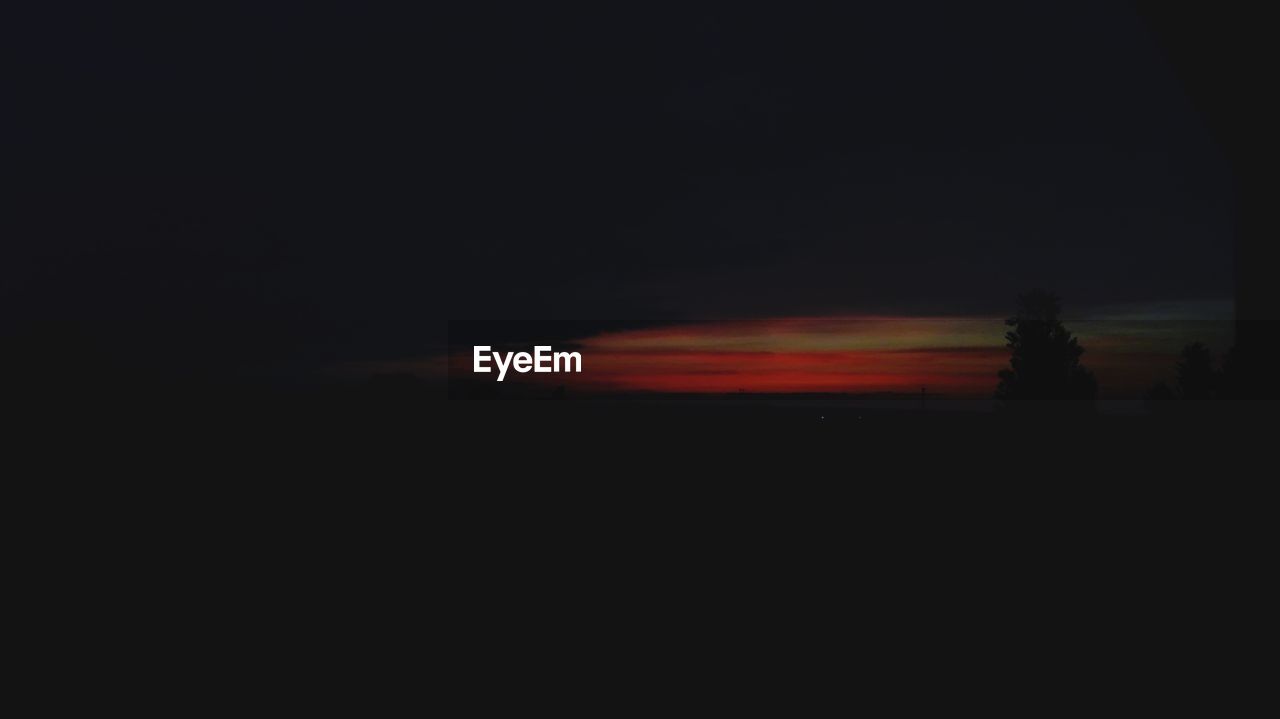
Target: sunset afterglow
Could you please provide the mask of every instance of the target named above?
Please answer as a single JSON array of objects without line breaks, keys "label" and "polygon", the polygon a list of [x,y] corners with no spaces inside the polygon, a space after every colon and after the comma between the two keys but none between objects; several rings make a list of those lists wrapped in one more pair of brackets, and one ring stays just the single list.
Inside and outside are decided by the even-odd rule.
[{"label": "sunset afterglow", "polygon": [[[955,397],[989,397],[995,384],[997,372],[1008,364],[1004,322],[999,317],[804,317],[688,322],[597,333],[572,342],[583,355],[583,373],[571,376],[522,374],[516,381],[563,384],[578,392],[708,394],[753,393],[927,394]],[[1186,338],[1211,336],[1225,327],[1222,323],[1169,318],[1148,313],[1119,315],[1071,323],[1086,348],[1087,363],[1116,391],[1135,391],[1157,380]],[[450,362],[455,370],[464,370],[469,358],[455,355]]]}]

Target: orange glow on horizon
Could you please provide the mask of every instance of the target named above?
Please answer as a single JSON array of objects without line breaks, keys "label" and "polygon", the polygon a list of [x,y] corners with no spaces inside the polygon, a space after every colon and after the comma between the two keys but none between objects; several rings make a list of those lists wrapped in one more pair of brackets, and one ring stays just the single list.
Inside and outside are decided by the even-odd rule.
[{"label": "orange glow on horizon", "polygon": [[683,393],[730,393],[738,391],[768,393],[839,393],[918,392],[922,386],[950,394],[985,394],[994,375],[992,368],[1000,362],[999,352],[931,350],[896,352],[864,351],[793,352],[694,351],[652,351],[599,353],[591,355],[591,377],[586,382],[599,389]]},{"label": "orange glow on horizon", "polygon": [[[509,374],[506,381],[565,386],[576,393],[612,393],[733,394],[737,393],[820,394],[928,394],[955,397],[990,397],[1009,358],[1004,335],[1006,328],[998,317],[892,317],[872,316],[825,318],[808,317],[692,322],[598,333],[572,342],[570,348],[583,354],[582,374]],[[1098,375],[1103,387],[1124,391],[1143,390],[1171,366],[1184,338],[1174,327],[1135,320],[1072,323],[1086,349],[1085,364]],[[461,351],[448,359],[451,374],[471,375],[471,356]]]}]

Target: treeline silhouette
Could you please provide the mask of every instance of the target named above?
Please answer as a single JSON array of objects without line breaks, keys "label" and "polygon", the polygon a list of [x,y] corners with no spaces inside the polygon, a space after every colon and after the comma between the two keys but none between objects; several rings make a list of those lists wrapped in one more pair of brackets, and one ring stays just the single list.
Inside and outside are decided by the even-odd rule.
[{"label": "treeline silhouette", "polygon": [[1211,349],[1201,342],[1194,342],[1184,347],[1175,366],[1175,377],[1172,384],[1164,381],[1159,382],[1150,389],[1144,398],[1149,408],[1159,410],[1172,401],[1183,400],[1221,400],[1252,399],[1256,397],[1242,371],[1241,352],[1236,348],[1229,349],[1220,364],[1216,364]]},{"label": "treeline silhouette", "polygon": [[[1001,411],[1014,411],[1051,406],[1057,409],[1071,407],[1082,410],[1092,410],[1099,391],[1097,379],[1080,361],[1085,349],[1061,321],[1061,301],[1055,294],[1035,288],[1019,296],[1016,312],[1004,322],[1011,328],[1005,335],[1011,355],[1008,368],[1000,370],[995,396]],[[1229,349],[1219,364],[1208,346],[1198,341],[1185,345],[1174,364],[1173,382],[1159,381],[1142,396],[1148,408],[1155,412],[1170,410],[1177,401],[1260,399],[1266,396],[1239,347]]]},{"label": "treeline silhouette", "polygon": [[1015,411],[1046,407],[1045,402],[1053,401],[1056,409],[1070,408],[1092,412],[1099,386],[1093,374],[1080,363],[1085,350],[1060,320],[1061,306],[1058,296],[1036,288],[1019,296],[1016,313],[1004,322],[1011,328],[1006,334],[1007,348],[1011,351],[1010,366],[999,372],[1000,381],[994,394],[1002,411]]},{"label": "treeline silhouette", "polygon": [[[329,410],[347,416],[412,416],[422,404],[445,399],[575,399],[579,397],[564,386],[531,388],[526,393],[499,393],[492,382],[427,380],[411,375],[378,375],[363,381],[325,383],[290,377],[241,376],[228,371],[223,363],[197,353],[174,354],[145,362],[84,322],[72,323],[37,323],[4,335],[0,357],[0,382],[9,414],[23,424],[102,421],[117,424],[121,416],[131,415],[158,420],[195,416],[203,421],[217,416],[232,425],[254,415],[267,416],[276,408],[313,407],[317,417]],[[1041,289],[1019,295],[1016,311],[1005,320],[1009,365],[1000,371],[994,394],[999,411],[1011,413],[1047,408],[1055,412],[1093,412],[1099,393],[1099,382],[1083,361],[1087,350],[1063,323],[1060,298]],[[1231,349],[1219,358],[1205,343],[1193,342],[1169,360],[1172,380],[1158,383],[1140,396],[1154,414],[1210,400],[1271,399],[1267,387],[1274,387],[1273,358],[1264,352]]]}]

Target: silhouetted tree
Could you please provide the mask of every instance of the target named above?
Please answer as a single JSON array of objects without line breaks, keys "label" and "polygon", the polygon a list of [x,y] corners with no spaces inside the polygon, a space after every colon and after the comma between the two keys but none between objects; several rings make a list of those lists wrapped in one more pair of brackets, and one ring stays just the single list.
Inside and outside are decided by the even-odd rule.
[{"label": "silhouetted tree", "polygon": [[1237,354],[1234,350],[1228,351],[1221,370],[1215,370],[1212,351],[1200,341],[1185,346],[1181,352],[1176,367],[1176,391],[1164,382],[1157,383],[1145,396],[1149,401],[1181,399],[1202,400],[1235,396],[1238,390],[1234,385],[1238,382],[1233,368]]},{"label": "silhouetted tree", "polygon": [[1059,319],[1060,305],[1057,296],[1042,290],[1033,290],[1018,297],[1018,312],[1004,323],[1012,329],[1006,333],[1007,347],[1011,350],[1010,368],[1001,371],[996,397],[1006,409],[1017,404],[1013,400],[1083,400],[1091,403],[1097,395],[1097,384],[1093,375],[1079,363],[1084,350]]},{"label": "silhouetted tree", "polygon": [[1229,351],[1224,359],[1221,370],[1215,370],[1211,349],[1202,343],[1195,342],[1185,346],[1181,352],[1176,367],[1176,378],[1173,389],[1168,383],[1162,381],[1153,386],[1144,397],[1147,409],[1154,414],[1187,417],[1192,409],[1199,410],[1209,406],[1204,404],[1194,405],[1169,400],[1204,400],[1237,397],[1240,390],[1240,378],[1233,366],[1239,357],[1234,349]]}]

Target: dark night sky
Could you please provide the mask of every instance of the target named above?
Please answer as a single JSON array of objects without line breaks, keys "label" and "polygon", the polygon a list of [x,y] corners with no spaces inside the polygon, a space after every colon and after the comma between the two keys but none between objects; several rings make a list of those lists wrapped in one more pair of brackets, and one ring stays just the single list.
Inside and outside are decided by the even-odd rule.
[{"label": "dark night sky", "polygon": [[439,346],[443,320],[473,318],[645,319],[867,312],[1004,312],[1020,289],[1047,285],[1075,306],[1231,297],[1231,192],[1225,165],[1137,17],[1123,3],[845,3],[839,10],[801,11],[794,4],[552,9],[541,3],[407,11],[350,4],[256,3],[199,12],[182,3],[131,12],[92,4],[78,10],[28,10],[12,48],[19,90],[4,147],[19,169],[3,266],[4,332],[19,337],[32,326],[68,322],[99,353],[122,363],[243,370],[418,355]]}]

